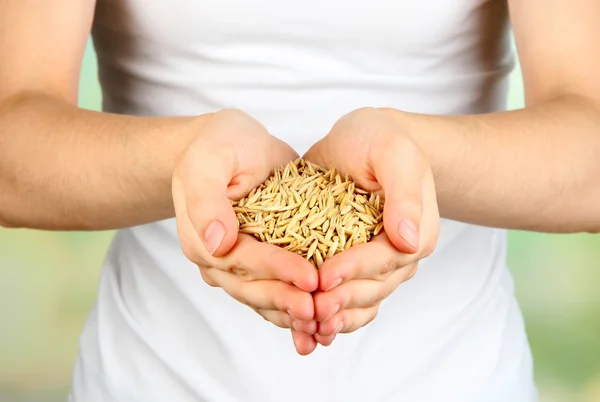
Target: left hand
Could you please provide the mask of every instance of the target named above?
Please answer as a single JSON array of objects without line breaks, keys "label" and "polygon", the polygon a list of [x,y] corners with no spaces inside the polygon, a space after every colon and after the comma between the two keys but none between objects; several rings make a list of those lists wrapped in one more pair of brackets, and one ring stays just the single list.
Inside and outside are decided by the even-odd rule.
[{"label": "left hand", "polygon": [[430,255],[436,246],[439,227],[439,214],[433,177],[430,166],[417,145],[388,111],[372,108],[364,108],[352,112],[342,117],[333,127],[329,134],[310,148],[303,157],[324,167],[334,167],[343,174],[348,174],[361,189],[382,195],[384,201],[384,231],[367,243],[354,246],[325,261],[319,270],[319,291],[314,294],[315,318],[320,323],[315,338],[320,344],[327,346],[332,343],[337,333],[350,333],[368,324],[376,317],[380,303],[392,293],[400,284],[412,278],[416,272],[420,260]]}]

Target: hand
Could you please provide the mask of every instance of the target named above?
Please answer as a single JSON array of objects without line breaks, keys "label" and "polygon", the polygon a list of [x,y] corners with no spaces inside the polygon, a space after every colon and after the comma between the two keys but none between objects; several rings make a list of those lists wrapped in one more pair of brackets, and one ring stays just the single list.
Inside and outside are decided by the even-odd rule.
[{"label": "hand", "polygon": [[370,108],[356,110],[342,117],[333,127],[329,134],[310,148],[304,157],[312,162],[328,167],[334,167],[344,174],[348,174],[360,188],[380,194],[384,200],[384,231],[367,243],[354,246],[324,262],[319,271],[319,292],[314,294],[315,317],[319,324],[315,340],[326,346],[331,344],[336,334],[352,332],[368,324],[376,317],[380,303],[392,293],[400,284],[412,278],[417,269],[419,260],[428,256],[433,252],[437,241],[439,226],[439,218],[434,181],[430,167],[419,148],[387,111]]},{"label": "hand", "polygon": [[240,199],[270,176],[273,170],[297,158],[297,154],[286,144],[270,135],[260,123],[248,115],[236,110],[225,110],[212,115],[178,162],[173,177],[172,188],[178,232],[183,251],[187,258],[198,265],[202,277],[208,285],[220,287],[235,299],[251,308],[267,320],[282,328],[292,328],[294,324],[298,330],[292,330],[295,347],[300,354],[310,353],[317,346],[313,336],[316,331],[312,293],[318,286],[318,276],[315,267],[300,256],[273,245],[262,243],[250,236],[238,233],[238,224],[230,199]]}]

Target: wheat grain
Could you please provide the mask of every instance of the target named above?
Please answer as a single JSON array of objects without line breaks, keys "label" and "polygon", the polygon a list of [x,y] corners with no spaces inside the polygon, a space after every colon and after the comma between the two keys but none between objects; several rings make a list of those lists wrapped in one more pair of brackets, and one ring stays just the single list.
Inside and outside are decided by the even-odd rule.
[{"label": "wheat grain", "polygon": [[321,266],[325,260],[354,245],[365,243],[383,230],[383,205],[378,194],[373,194],[356,187],[354,182],[347,176],[343,177],[333,168],[329,170],[303,159],[298,159],[274,172],[272,176],[241,200],[231,202],[237,217],[240,232],[253,235],[259,240],[282,247],[287,250],[302,255],[317,267]]}]

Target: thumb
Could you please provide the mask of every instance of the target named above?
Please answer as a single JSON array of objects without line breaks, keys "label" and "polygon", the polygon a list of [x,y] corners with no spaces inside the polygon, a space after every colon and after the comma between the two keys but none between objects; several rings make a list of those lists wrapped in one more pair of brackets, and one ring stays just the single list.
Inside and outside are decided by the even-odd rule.
[{"label": "thumb", "polygon": [[230,200],[227,195],[228,186],[231,179],[231,169],[223,158],[206,156],[201,163],[202,167],[188,175],[186,194],[187,213],[207,252],[214,257],[222,257],[230,251],[238,240],[238,222]]},{"label": "thumb", "polygon": [[379,160],[376,166],[376,176],[384,191],[384,211],[383,220],[385,232],[397,250],[404,253],[413,254],[419,250],[420,227],[423,205],[423,180],[425,167],[420,163],[414,163],[415,158],[403,158],[399,153],[387,152],[388,155]]},{"label": "thumb", "polygon": [[[214,257],[221,257],[227,254],[233,247],[237,241],[238,235],[238,222],[230,202],[224,191],[217,193],[204,193],[195,199],[198,201],[187,203],[188,210],[188,214],[193,225],[200,237],[208,253]],[[205,188],[217,188],[212,186],[202,186]]]}]

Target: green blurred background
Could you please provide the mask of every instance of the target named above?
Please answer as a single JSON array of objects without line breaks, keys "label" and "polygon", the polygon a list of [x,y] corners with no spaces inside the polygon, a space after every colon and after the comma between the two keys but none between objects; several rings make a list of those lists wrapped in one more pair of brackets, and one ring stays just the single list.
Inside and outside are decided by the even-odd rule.
[{"label": "green blurred background", "polygon": [[[45,402],[64,401],[68,391],[72,367],[77,354],[77,340],[87,314],[95,299],[98,275],[107,248],[112,236],[112,232],[78,233],[51,233],[27,230],[0,230],[0,402]],[[509,262],[516,281],[517,291],[525,316],[536,365],[537,380],[543,402],[600,402],[600,270],[600,236],[586,235],[554,235],[514,232],[510,234]],[[88,46],[81,77],[80,102],[82,107],[99,110],[102,95],[97,80],[96,62],[92,46]],[[518,68],[511,78],[510,109],[523,106],[522,81]]]}]

